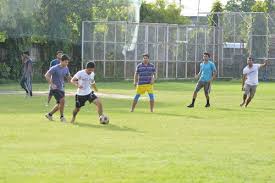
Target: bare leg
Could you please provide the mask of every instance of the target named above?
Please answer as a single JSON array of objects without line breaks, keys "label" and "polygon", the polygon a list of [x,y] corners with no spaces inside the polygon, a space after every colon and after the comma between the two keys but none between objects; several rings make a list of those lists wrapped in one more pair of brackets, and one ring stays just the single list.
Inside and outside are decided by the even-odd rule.
[{"label": "bare leg", "polygon": [[75,121],[76,116],[80,110],[80,108],[75,108],[73,112],[73,116],[71,120],[71,123],[74,123]]},{"label": "bare leg", "polygon": [[48,113],[51,115],[52,115],[57,111],[59,110],[59,104],[56,104],[52,110],[52,111]]},{"label": "bare leg", "polygon": [[243,101],[240,105],[241,107],[245,104],[247,97],[247,95],[245,93],[243,96]]},{"label": "bare leg", "polygon": [[64,115],[64,107],[65,101],[64,96],[61,100],[60,98],[59,104],[60,108],[59,106],[60,112],[60,116],[63,117]]},{"label": "bare leg", "polygon": [[151,112],[154,112],[154,100],[150,100],[150,108]]},{"label": "bare leg", "polygon": [[48,98],[47,103],[49,104],[51,100],[52,96],[53,95],[48,95]]},{"label": "bare leg", "polygon": [[101,102],[99,98],[97,98],[94,102],[95,106],[96,104],[98,114],[99,116],[103,115],[103,107]]},{"label": "bare leg", "polygon": [[134,110],[138,102],[137,100],[133,100],[131,111],[132,112],[134,112]]},{"label": "bare leg", "polygon": [[251,101],[253,97],[254,96],[249,96],[246,102],[246,103],[245,107],[249,106],[248,105]]}]

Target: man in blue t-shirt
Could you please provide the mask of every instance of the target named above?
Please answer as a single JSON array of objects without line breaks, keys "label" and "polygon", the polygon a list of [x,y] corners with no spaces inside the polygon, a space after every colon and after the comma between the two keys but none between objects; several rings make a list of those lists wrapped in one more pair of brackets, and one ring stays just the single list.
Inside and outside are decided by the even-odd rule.
[{"label": "man in blue t-shirt", "polygon": [[69,62],[69,57],[66,55],[62,55],[61,61],[60,64],[54,66],[50,68],[50,69],[45,75],[45,77],[49,84],[51,89],[51,92],[55,98],[57,103],[51,111],[47,114],[44,116],[47,118],[51,121],[53,121],[53,117],[52,116],[55,112],[59,110],[60,112],[60,118],[61,122],[66,122],[66,120],[64,116],[64,107],[65,101],[64,96],[65,98],[64,85],[64,78],[66,77],[69,82],[71,79],[70,73],[68,68],[67,66]]},{"label": "man in blue t-shirt", "polygon": [[[58,64],[60,64],[62,55],[64,53],[61,51],[57,51],[56,54],[56,59],[52,60],[50,63],[50,68]],[[50,88],[49,91],[47,103],[46,105],[48,106],[52,97],[53,93],[52,95]]]},{"label": "man in blue t-shirt", "polygon": [[216,77],[216,68],[214,63],[210,61],[210,54],[206,52],[203,55],[203,61],[200,65],[200,70],[198,74],[198,75],[195,76],[196,79],[199,78],[199,80],[196,86],[196,88],[193,94],[193,96],[192,103],[186,107],[193,108],[194,106],[194,105],[197,95],[201,88],[204,88],[204,91],[207,102],[205,106],[206,107],[210,107],[209,96],[211,83]]},{"label": "man in blue t-shirt", "polygon": [[132,105],[131,112],[134,112],[135,107],[138,102],[140,96],[145,93],[147,92],[150,99],[150,111],[153,112],[154,110],[154,102],[153,85],[155,81],[156,77],[156,70],[154,65],[150,63],[149,62],[149,54],[143,54],[143,62],[137,65],[136,70],[134,77],[134,85],[136,88],[136,94],[133,101]]}]

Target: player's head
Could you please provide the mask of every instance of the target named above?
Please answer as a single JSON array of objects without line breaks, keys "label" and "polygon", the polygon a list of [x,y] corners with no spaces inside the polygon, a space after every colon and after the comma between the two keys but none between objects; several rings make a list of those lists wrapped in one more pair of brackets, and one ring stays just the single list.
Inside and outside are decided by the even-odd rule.
[{"label": "player's head", "polygon": [[208,61],[210,58],[210,54],[208,52],[204,52],[203,55],[203,59],[204,61]]},{"label": "player's head", "polygon": [[90,73],[94,72],[95,68],[95,63],[91,61],[86,64],[86,68],[85,69],[87,74],[92,74]]},{"label": "player's head", "polygon": [[30,54],[29,51],[26,51],[22,52],[22,53],[21,57],[23,61],[29,58]]},{"label": "player's head", "polygon": [[141,56],[143,56],[143,62],[146,64],[150,63],[149,62],[149,57],[150,57],[148,53],[145,53]]},{"label": "player's head", "polygon": [[63,51],[60,51],[60,50],[56,52],[56,58],[60,60],[61,60],[62,54],[63,56]]},{"label": "player's head", "polygon": [[248,57],[247,59],[247,63],[249,66],[253,66],[253,61],[255,60],[251,57]]},{"label": "player's head", "polygon": [[70,59],[69,56],[68,56],[65,54],[63,54],[61,58],[61,63],[60,61],[61,66],[66,67],[68,64]]}]

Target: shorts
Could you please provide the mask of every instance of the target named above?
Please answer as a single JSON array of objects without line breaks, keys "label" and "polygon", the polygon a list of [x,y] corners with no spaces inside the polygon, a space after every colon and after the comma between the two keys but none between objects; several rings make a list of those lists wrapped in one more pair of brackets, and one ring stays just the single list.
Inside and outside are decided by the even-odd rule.
[{"label": "shorts", "polygon": [[52,90],[50,90],[50,93],[55,97],[56,101],[56,103],[60,103],[60,101],[63,97],[64,99],[65,93],[66,92],[56,89]]},{"label": "shorts", "polygon": [[86,101],[90,101],[88,102],[91,103],[98,98],[94,93],[94,92],[89,93],[91,94],[85,95],[75,95],[75,103],[76,101],[75,106],[77,108],[82,108],[80,107],[85,106]]},{"label": "shorts", "polygon": [[244,89],[244,94],[246,95],[250,95],[248,96],[253,97],[255,95],[256,91],[257,85],[253,85],[245,84]]},{"label": "shorts", "polygon": [[136,93],[141,95],[146,93],[147,92],[149,94],[153,94],[153,85],[151,84],[144,84],[142,85],[138,85],[136,88]]},{"label": "shorts", "polygon": [[211,83],[207,81],[198,81],[197,86],[196,84],[195,92],[198,93],[202,87],[203,89],[204,87],[204,90],[205,94],[209,94],[211,89]]}]

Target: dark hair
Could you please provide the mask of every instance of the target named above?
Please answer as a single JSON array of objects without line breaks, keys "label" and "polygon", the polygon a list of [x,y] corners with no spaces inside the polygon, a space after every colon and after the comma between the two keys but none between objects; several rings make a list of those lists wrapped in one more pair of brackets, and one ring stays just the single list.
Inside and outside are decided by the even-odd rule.
[{"label": "dark hair", "polygon": [[30,55],[29,51],[24,51],[23,54],[30,56]]},{"label": "dark hair", "polygon": [[145,53],[141,56],[145,57],[145,56],[149,58],[150,57],[148,53]]},{"label": "dark hair", "polygon": [[65,54],[63,54],[61,58],[62,61],[69,60],[70,60],[69,56],[68,56]]},{"label": "dark hair", "polygon": [[254,58],[250,56],[247,58],[250,59],[253,61],[254,61]]},{"label": "dark hair", "polygon": [[86,68],[95,68],[95,63],[92,61],[91,61],[86,64]]},{"label": "dark hair", "polygon": [[209,53],[208,52],[204,52],[203,55],[206,55],[210,58],[211,57]]},{"label": "dark hair", "polygon": [[61,54],[59,53],[63,54],[63,51],[58,50],[56,53],[56,55]]}]

